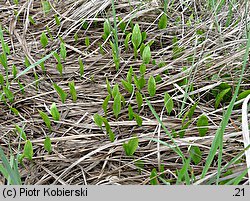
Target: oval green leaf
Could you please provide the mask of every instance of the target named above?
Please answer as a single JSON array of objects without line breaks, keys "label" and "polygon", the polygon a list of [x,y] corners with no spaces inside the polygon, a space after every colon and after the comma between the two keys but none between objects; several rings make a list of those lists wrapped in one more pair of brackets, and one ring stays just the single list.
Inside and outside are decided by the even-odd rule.
[{"label": "oval green leaf", "polygon": [[155,95],[156,91],[156,83],[154,77],[151,75],[148,81],[148,92],[151,97],[153,97]]},{"label": "oval green leaf", "polygon": [[116,118],[118,118],[118,116],[121,110],[121,96],[119,92],[118,95],[117,93],[114,99],[113,107],[113,111]]},{"label": "oval green leaf", "polygon": [[139,25],[140,24],[136,24],[133,29],[132,36],[131,41],[132,39],[132,43],[135,48],[136,48],[137,50],[140,45],[142,41],[142,37]]},{"label": "oval green leaf", "polygon": [[32,144],[30,140],[27,140],[25,144],[24,149],[23,156],[29,159],[30,160],[32,160],[33,154],[33,149]]},{"label": "oval green leaf", "polygon": [[57,108],[55,103],[52,103],[50,110],[52,116],[55,121],[59,121],[60,117],[60,114]]},{"label": "oval green leaf", "polygon": [[215,102],[215,109],[217,109],[219,105],[223,99],[223,98],[231,89],[232,88],[229,88],[225,89],[219,93],[216,97]]},{"label": "oval green leaf", "polygon": [[143,60],[144,63],[147,64],[150,62],[151,56],[150,46],[148,45],[144,48],[142,56]]},{"label": "oval green leaf", "polygon": [[199,134],[201,137],[205,136],[208,130],[207,125],[208,127],[208,118],[204,115],[200,116],[200,117],[197,122],[197,126],[198,128]]},{"label": "oval green leaf", "polygon": [[166,109],[168,113],[169,115],[173,109],[174,104],[173,103],[172,97],[166,92],[164,96],[164,102]]},{"label": "oval green leaf", "polygon": [[50,137],[47,136],[44,141],[44,149],[50,153],[51,153],[52,149],[51,145],[51,141]]}]

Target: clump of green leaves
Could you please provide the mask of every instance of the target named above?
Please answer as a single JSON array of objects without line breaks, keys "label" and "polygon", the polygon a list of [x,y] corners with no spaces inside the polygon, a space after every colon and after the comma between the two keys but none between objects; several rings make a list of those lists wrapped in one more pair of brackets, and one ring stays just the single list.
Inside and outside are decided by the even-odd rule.
[{"label": "clump of green leaves", "polygon": [[139,24],[135,24],[134,28],[133,29],[132,36],[131,38],[134,49],[134,55],[136,59],[137,57],[137,51],[142,41],[142,35],[140,29]]},{"label": "clump of green leaves", "polygon": [[108,19],[106,19],[104,23],[104,27],[103,28],[104,32],[103,36],[102,36],[105,41],[107,39],[111,32],[111,27],[110,23]]},{"label": "clump of green leaves", "polygon": [[137,137],[134,138],[129,140],[128,143],[123,143],[123,147],[125,152],[127,156],[133,156],[135,152],[138,147],[138,143],[139,141]]},{"label": "clump of green leaves", "polygon": [[50,110],[50,112],[52,116],[55,121],[59,121],[60,119],[60,114],[57,108],[55,103],[52,103]]}]

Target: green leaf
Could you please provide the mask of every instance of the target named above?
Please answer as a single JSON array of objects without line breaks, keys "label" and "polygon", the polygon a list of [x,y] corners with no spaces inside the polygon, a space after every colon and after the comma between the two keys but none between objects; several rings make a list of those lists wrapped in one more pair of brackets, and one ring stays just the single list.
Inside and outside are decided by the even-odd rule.
[{"label": "green leaf", "polygon": [[113,142],[115,138],[115,135],[111,129],[111,128],[106,118],[103,117],[102,120],[105,125],[107,135],[108,135],[111,142]]},{"label": "green leaf", "polygon": [[157,178],[157,172],[155,168],[153,168],[150,175],[150,184],[153,185],[158,185],[159,183],[158,179]]},{"label": "green leaf", "polygon": [[146,40],[147,36],[147,33],[145,31],[141,33],[142,35],[142,41]]},{"label": "green leaf", "polygon": [[189,152],[191,158],[195,165],[198,165],[200,162],[202,158],[202,153],[199,147],[197,146],[191,146]]},{"label": "green leaf", "polygon": [[51,6],[49,2],[47,1],[42,1],[42,5],[44,13],[46,14],[50,12],[51,8]]},{"label": "green leaf", "polygon": [[82,27],[85,31],[88,27],[88,22],[87,21],[83,21],[82,26]]},{"label": "green leaf", "polygon": [[41,59],[31,65],[23,71],[17,75],[18,76],[14,79],[16,79],[25,74],[30,70],[38,65],[39,65],[43,62],[49,58],[53,55],[55,51],[53,51],[48,55],[47,55]]},{"label": "green leaf", "polygon": [[85,37],[85,43],[86,47],[89,47],[90,43],[90,41],[89,37]]},{"label": "green leaf", "polygon": [[4,80],[5,82],[4,77],[0,72],[0,84],[3,88],[4,85]]},{"label": "green leaf", "polygon": [[119,26],[123,33],[124,31],[125,33],[126,24],[123,20],[122,22],[122,19],[119,15],[118,17],[119,23],[120,25]]},{"label": "green leaf", "polygon": [[158,28],[161,29],[165,29],[167,26],[168,18],[167,20],[167,16],[165,13],[162,15],[161,16],[158,23]]},{"label": "green leaf", "polygon": [[57,65],[57,69],[61,76],[62,76],[63,72],[62,74],[63,68],[63,67],[61,63],[58,63]]},{"label": "green leaf", "polygon": [[135,113],[133,114],[138,126],[142,126],[142,118],[137,114]]},{"label": "green leaf", "polygon": [[141,76],[137,83],[137,87],[139,91],[140,90],[145,86],[146,82],[145,78],[143,77],[145,76]]},{"label": "green leaf", "polygon": [[147,65],[144,64],[140,65],[140,74],[143,75],[145,74],[146,70],[146,66]]},{"label": "green leaf", "polygon": [[135,165],[138,169],[138,170],[141,175],[141,171],[144,167],[144,162],[141,160],[137,160],[136,162],[135,160]]},{"label": "green leaf", "polygon": [[52,149],[51,145],[51,141],[50,137],[47,136],[44,141],[44,148],[47,152],[48,150],[48,153],[51,153]]},{"label": "green leaf", "polygon": [[27,140],[24,146],[24,149],[23,156],[30,160],[32,160],[33,154],[33,149],[32,144],[30,140]]},{"label": "green leaf", "polygon": [[14,107],[10,107],[11,111],[16,115],[19,115],[19,111],[15,108]]},{"label": "green leaf", "polygon": [[128,110],[128,114],[129,120],[133,120],[134,116],[134,113],[132,108],[130,104],[129,103]]},{"label": "green leaf", "polygon": [[62,103],[64,103],[68,95],[67,94],[64,90],[55,83],[53,83],[53,86],[54,88],[57,92],[61,99]]},{"label": "green leaf", "polygon": [[50,131],[52,130],[51,123],[51,122],[47,114],[39,110],[38,110],[40,115],[45,123],[47,127]]},{"label": "green leaf", "polygon": [[108,93],[112,96],[112,92],[110,84],[107,78],[106,79],[106,84]]},{"label": "green leaf", "polygon": [[123,147],[125,152],[127,156],[133,156],[135,152],[138,147],[138,143],[139,141],[137,137],[132,139],[131,139],[127,142],[129,143],[123,143]]},{"label": "green leaf", "polygon": [[195,103],[190,109],[188,113],[189,120],[191,120],[195,110],[197,106],[197,103]]},{"label": "green leaf", "polygon": [[124,81],[126,80],[121,80],[122,84],[127,91],[131,94],[133,91],[133,85],[131,83]]},{"label": "green leaf", "polygon": [[143,43],[141,43],[140,48],[140,52],[141,58],[143,56],[143,52],[145,48],[145,44]]},{"label": "green leaf", "polygon": [[[13,183],[11,184],[20,185],[21,185],[20,175],[14,171],[5,155],[0,145],[0,158],[2,162],[2,163],[4,166],[5,167],[0,169],[3,170],[5,173],[5,175],[7,170],[8,175],[11,179]],[[0,30],[1,32],[1,28],[0,26]]]},{"label": "green leaf", "polygon": [[7,61],[7,57],[5,53],[1,54],[0,55],[0,62],[3,66],[5,69],[6,71],[8,67]]},{"label": "green leaf", "polygon": [[182,138],[184,137],[186,130],[191,123],[191,121],[188,121],[186,124],[182,125],[181,130],[179,133],[179,137]]},{"label": "green leaf", "polygon": [[177,185],[181,183],[183,180],[184,177],[187,185],[188,185],[190,181],[189,174],[188,176],[188,171],[190,164],[190,157],[189,159],[185,161],[181,169],[178,173],[178,177],[176,183]]},{"label": "green leaf", "polygon": [[166,92],[164,96],[164,102],[166,109],[168,113],[169,115],[173,109],[174,104],[171,96]]},{"label": "green leaf", "polygon": [[241,100],[245,98],[250,94],[250,90],[246,90],[242,92],[238,95],[237,101]]},{"label": "green leaf", "polygon": [[137,24],[136,23],[133,29],[132,36],[131,41],[132,39],[132,43],[133,45],[136,49],[137,50],[140,45],[142,41],[142,36],[139,25]]},{"label": "green leaf", "polygon": [[183,124],[188,116],[189,120],[191,120],[195,110],[197,106],[197,103],[196,103],[189,109],[190,110],[186,112],[182,120],[182,122]]},{"label": "green leaf", "polygon": [[27,138],[26,134],[22,128],[17,125],[15,125],[15,127],[17,131],[21,137],[22,139],[26,141],[27,139]]},{"label": "green leaf", "polygon": [[13,63],[12,70],[12,74],[14,78],[15,79],[17,75],[18,72],[16,67]]},{"label": "green leaf", "polygon": [[120,85],[116,84],[115,85],[113,88],[112,93],[112,97],[115,98],[117,94],[121,93],[119,91],[119,86]]},{"label": "green leaf", "polygon": [[55,121],[59,121],[60,117],[60,114],[57,108],[55,103],[52,103],[50,110],[52,116]]},{"label": "green leaf", "polygon": [[119,114],[121,110],[121,96],[119,92],[118,95],[117,93],[114,99],[113,107],[113,111],[116,118],[117,119]]},{"label": "green leaf", "polygon": [[78,60],[80,67],[80,76],[83,77],[84,71],[84,65],[82,60],[79,56]]},{"label": "green leaf", "polygon": [[95,124],[99,127],[102,128],[103,120],[103,119],[100,115],[96,113],[93,117],[94,119]]},{"label": "green leaf", "polygon": [[155,95],[156,91],[156,83],[154,77],[151,75],[148,81],[148,92],[151,97],[153,97]]},{"label": "green leaf", "polygon": [[111,129],[109,129],[108,133],[110,141],[113,142],[114,142],[115,138],[115,135]]},{"label": "green leaf", "polygon": [[215,103],[215,109],[217,109],[220,103],[223,99],[223,98],[231,89],[232,88],[228,88],[222,91],[216,96]]},{"label": "green leaf", "polygon": [[44,49],[46,47],[48,43],[48,39],[45,33],[43,31],[40,38],[40,40],[41,44]]},{"label": "green leaf", "polygon": [[126,36],[125,40],[124,41],[125,50],[128,50],[129,46],[129,43],[132,33],[128,33]]},{"label": "green leaf", "polygon": [[57,15],[54,15],[55,21],[57,26],[60,26],[60,20]]},{"label": "green leaf", "polygon": [[198,128],[199,134],[201,137],[205,136],[208,130],[208,128],[200,128],[203,127],[207,127],[208,125],[208,118],[204,115],[200,116],[200,117],[197,122],[197,126]]},{"label": "green leaf", "polygon": [[142,94],[138,91],[136,91],[136,99],[138,107],[138,112],[140,110],[143,103],[143,99]]},{"label": "green leaf", "polygon": [[132,82],[133,69],[131,65],[130,68],[127,74],[127,78],[126,76],[127,82],[131,84]]},{"label": "green leaf", "polygon": [[11,93],[10,89],[4,86],[3,89],[3,90],[5,94],[5,95],[11,103],[14,101],[14,96],[12,92]]},{"label": "green leaf", "polygon": [[108,103],[111,97],[110,94],[108,95],[107,96],[104,101],[102,105],[103,110],[106,116],[107,112]]},{"label": "green leaf", "polygon": [[65,44],[62,42],[60,44],[60,54],[64,61],[66,58],[67,53]]},{"label": "green leaf", "polygon": [[142,56],[143,60],[144,63],[147,64],[150,62],[151,56],[150,46],[147,45],[144,49],[143,52]]},{"label": "green leaf", "polygon": [[25,59],[24,63],[27,68],[30,66],[30,63],[28,58],[27,57],[26,55],[25,58]]},{"label": "green leaf", "polygon": [[77,43],[79,38],[78,37],[77,31],[74,35],[74,39],[75,43]]},{"label": "green leaf", "polygon": [[162,78],[158,73],[158,76],[157,74],[155,78],[156,84],[158,83],[161,83],[162,82]]},{"label": "green leaf", "polygon": [[106,38],[110,35],[111,31],[111,27],[110,23],[108,19],[106,19],[104,23],[104,40],[106,40]]},{"label": "green leaf", "polygon": [[55,57],[58,63],[61,63],[61,59],[59,55],[58,56],[57,52],[54,52],[53,56]]},{"label": "green leaf", "polygon": [[18,84],[20,89],[22,93],[23,95],[25,91],[24,92],[24,87],[18,79]]},{"label": "green leaf", "polygon": [[77,98],[77,93],[75,87],[74,81],[70,82],[69,83],[70,92],[73,102],[76,102]]}]

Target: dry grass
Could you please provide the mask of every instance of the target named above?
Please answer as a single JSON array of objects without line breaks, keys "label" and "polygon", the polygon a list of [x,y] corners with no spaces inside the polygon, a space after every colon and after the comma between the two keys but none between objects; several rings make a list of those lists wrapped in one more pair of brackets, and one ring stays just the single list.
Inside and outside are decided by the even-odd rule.
[{"label": "dry grass", "polygon": [[[113,131],[116,135],[115,143],[111,143],[105,133],[98,128],[93,121],[93,115],[97,113],[102,114],[102,103],[107,94],[105,78],[109,79],[112,85],[124,79],[130,66],[139,71],[141,60],[134,60],[132,47],[128,52],[124,47],[124,35],[120,30],[118,35],[121,61],[120,70],[116,72],[109,43],[102,39],[103,29],[103,22],[108,17],[112,23],[111,0],[85,0],[50,1],[54,7],[49,14],[44,15],[40,1],[28,0],[20,0],[18,7],[6,1],[0,0],[0,22],[3,28],[9,30],[10,35],[4,37],[11,48],[12,55],[8,58],[9,66],[15,64],[20,72],[25,69],[24,62],[25,55],[32,64],[59,47],[60,41],[58,36],[62,37],[66,44],[67,50],[67,59],[63,64],[64,68],[62,78],[56,69],[56,60],[51,57],[45,62],[46,74],[43,74],[39,66],[21,77],[20,81],[25,87],[25,94],[21,93],[17,83],[12,84],[11,89],[15,94],[15,101],[11,106],[19,110],[20,114],[17,116],[10,112],[9,106],[0,102],[0,144],[8,154],[9,144],[13,152],[17,152],[18,137],[15,133],[15,123],[23,127],[34,148],[34,159],[30,162],[24,160],[24,167],[20,167],[21,175],[25,184],[149,184],[149,177],[152,169],[157,167],[162,163],[165,167],[166,178],[175,182],[176,174],[176,169],[181,169],[183,163],[177,154],[167,147],[150,140],[150,138],[160,139],[166,142],[170,141],[162,129],[145,102],[140,112],[143,119],[143,125],[139,128],[134,121],[128,121],[127,110],[123,109],[121,114],[116,121],[110,107],[107,115]],[[198,102],[191,124],[187,130],[184,138],[175,138],[178,145],[186,157],[191,144],[199,146],[203,153],[203,160],[197,165],[191,164],[197,184],[207,183],[217,173],[216,158],[205,179],[200,180],[200,176],[215,133],[222,118],[226,105],[215,110],[214,106],[215,100],[210,91],[224,81],[235,87],[239,76],[246,42],[244,33],[245,23],[243,16],[245,7],[243,1],[238,1],[233,11],[232,22],[229,27],[225,27],[228,5],[224,6],[221,12],[216,16],[206,8],[202,0],[198,1],[175,1],[168,13],[169,21],[167,30],[159,30],[157,23],[162,10],[162,6],[159,1],[131,1],[131,5],[125,0],[120,0],[116,7],[117,14],[127,23],[130,18],[135,23],[139,23],[142,30],[147,32],[148,36],[147,41],[154,40],[152,47],[152,57],[158,63],[164,60],[165,66],[160,68],[156,65],[150,64],[145,77],[161,74],[163,81],[157,87],[156,97],[149,99],[158,114],[162,114],[164,125],[170,130],[181,130],[182,114],[187,111],[194,102]],[[233,111],[224,136],[224,144],[222,165],[226,164],[244,149],[241,128],[241,110],[239,106]],[[54,101],[57,105],[62,117],[59,123],[53,123],[53,131],[50,135],[39,115],[38,110],[46,111]],[[68,82],[74,80],[78,95],[77,103],[73,103],[69,97],[63,105],[51,83],[56,83],[69,93]],[[139,137],[139,148],[136,152],[134,157],[126,157],[121,144],[131,138],[134,134]],[[221,181],[239,176],[246,169],[246,162],[243,156],[239,162],[229,167],[232,172],[229,176],[222,176]],[[209,119],[209,131],[206,137],[200,137],[196,125],[197,118],[204,113]],[[177,35],[180,40],[180,46],[185,48],[184,54],[177,59],[173,59],[172,52],[172,38]],[[165,91],[172,95],[174,102],[174,112],[169,116],[163,109],[163,98]],[[179,87],[178,83],[187,77],[194,89],[188,96],[184,109],[181,111],[186,86]],[[40,41],[41,32],[46,31],[46,25],[50,29],[54,40],[49,39],[49,45],[45,52],[41,46]],[[53,143],[53,151],[49,156],[43,147],[43,140],[48,133]],[[247,66],[243,79],[242,88],[250,90],[250,70]],[[78,59],[79,55],[83,59],[85,66],[84,78],[80,79]],[[206,33],[203,42],[198,45],[196,31],[201,28]],[[191,13],[186,4],[192,8],[195,15],[191,28],[185,24]],[[138,160],[143,161],[144,167],[140,174],[134,162]],[[61,17],[61,27],[56,26],[54,19],[55,12]],[[82,19],[86,20],[90,26],[85,30],[81,28]],[[35,86],[34,71],[39,76],[38,90]],[[90,47],[86,47],[84,41],[87,35],[91,41]],[[194,64],[186,59],[189,54],[194,54]],[[137,109],[135,97],[130,101],[135,111]],[[35,26],[29,22],[28,16],[32,16],[36,22]],[[221,32],[214,25],[216,19],[221,26]],[[104,55],[99,52],[99,43],[103,45]],[[78,33],[78,42],[74,41],[74,33]],[[181,16],[181,22],[175,23],[176,17]],[[128,101],[129,97],[123,89],[122,93]],[[218,79],[210,79],[218,73]],[[14,12],[18,12],[18,19],[14,16]],[[244,178],[242,183],[246,183],[248,178]],[[3,68],[0,64],[0,70],[3,74]],[[182,71],[184,65],[188,69]],[[163,74],[165,70],[169,70],[167,74]],[[143,92],[147,95],[147,89]]]}]

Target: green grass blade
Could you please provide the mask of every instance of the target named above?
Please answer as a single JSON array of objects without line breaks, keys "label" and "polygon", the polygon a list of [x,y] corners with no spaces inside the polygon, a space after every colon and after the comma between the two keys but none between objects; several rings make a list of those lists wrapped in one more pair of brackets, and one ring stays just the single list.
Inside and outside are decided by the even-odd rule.
[{"label": "green grass blade", "polygon": [[221,147],[219,151],[218,171],[217,180],[217,182],[220,175],[221,170],[219,169],[221,166],[222,153],[223,141],[223,135],[233,109],[234,104],[236,100],[239,90],[242,79],[246,66],[248,58],[250,45],[250,32],[248,32],[248,38],[246,50],[244,57],[244,59],[240,77],[234,94],[224,116],[223,115],[223,119],[220,124],[218,129],[217,129],[215,137],[212,143],[212,145],[203,170],[201,178],[204,178],[216,154],[217,150],[219,146]]},{"label": "green grass blade", "polygon": [[182,158],[183,162],[185,162],[185,158],[183,153],[182,152],[173,138],[171,134],[167,129],[163,123],[160,119],[156,112],[149,101],[148,101],[146,97],[145,98],[145,99],[151,111],[155,117],[162,127],[173,143],[176,147],[176,148],[175,150],[172,146],[171,148],[174,151]]},{"label": "green grass blade", "polygon": [[20,185],[19,181],[16,177],[14,172],[13,171],[13,170],[10,165],[10,164],[5,155],[1,147],[0,148],[0,157],[3,163],[3,164],[7,171],[9,176],[10,176],[11,179],[14,185]]},{"label": "green grass blade", "polygon": [[38,65],[39,65],[46,60],[52,56],[56,51],[52,51],[52,52],[36,62],[28,67],[23,71],[16,76],[15,80],[19,78],[21,76],[25,74],[30,70]]}]

